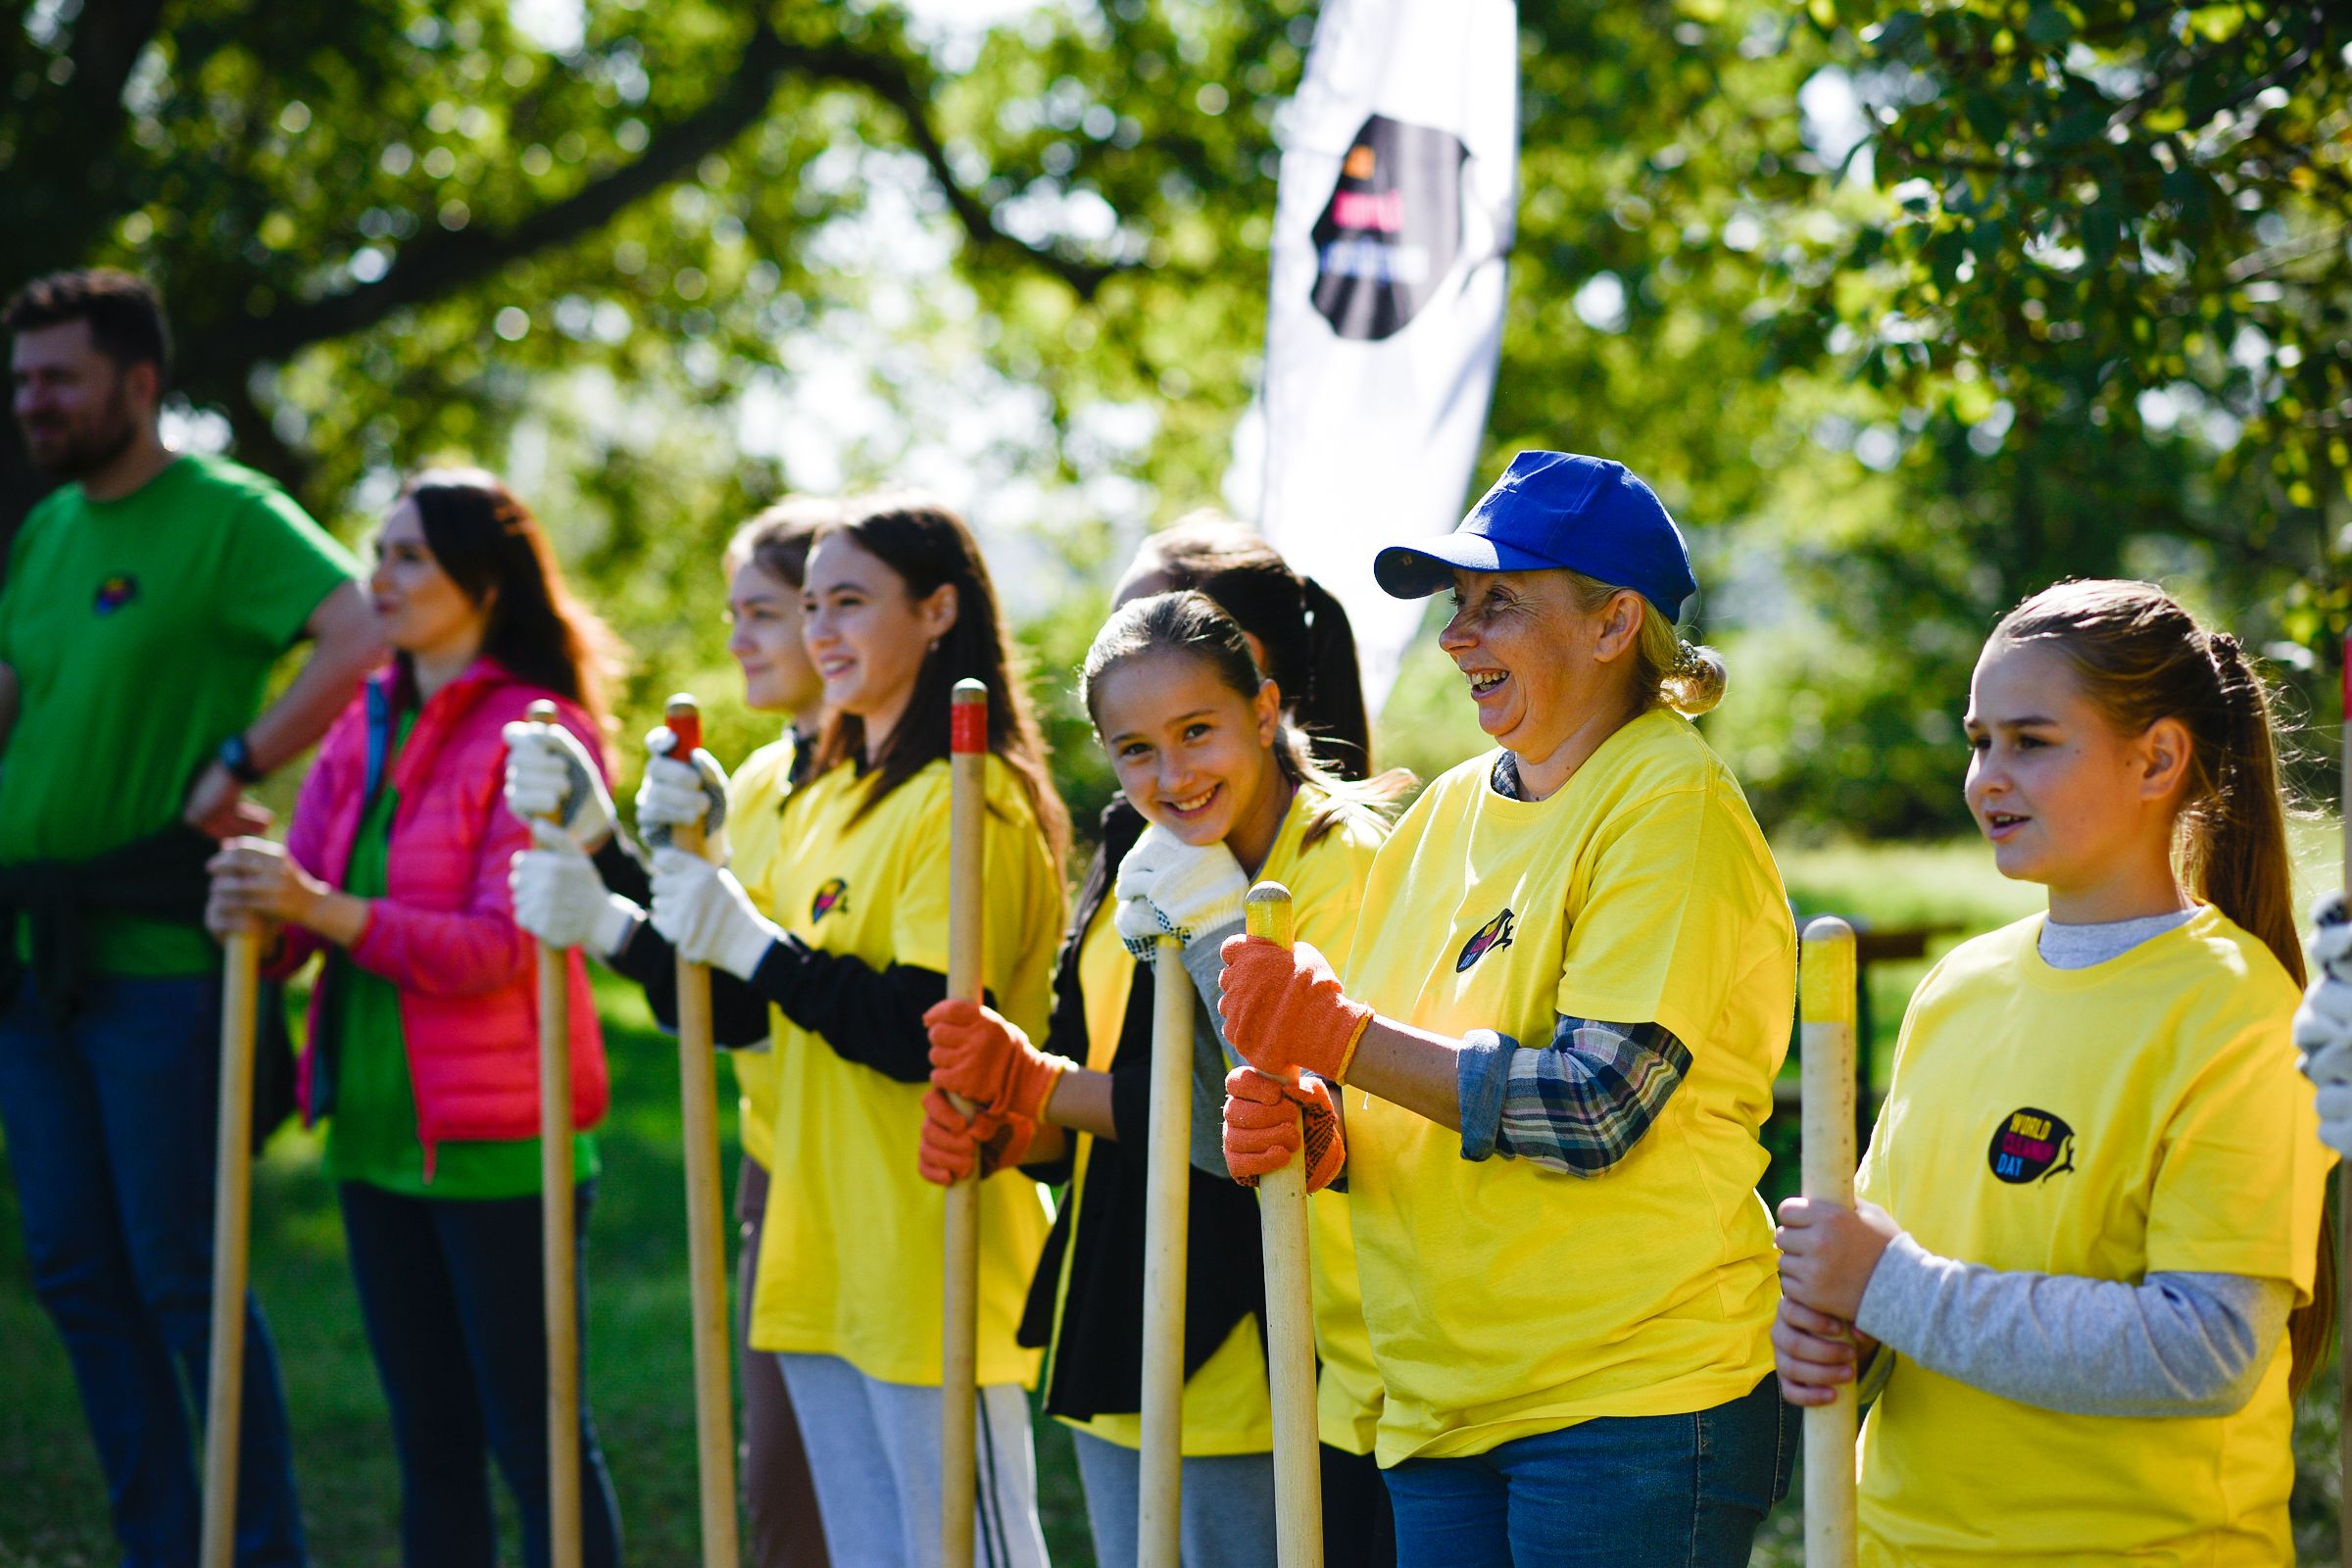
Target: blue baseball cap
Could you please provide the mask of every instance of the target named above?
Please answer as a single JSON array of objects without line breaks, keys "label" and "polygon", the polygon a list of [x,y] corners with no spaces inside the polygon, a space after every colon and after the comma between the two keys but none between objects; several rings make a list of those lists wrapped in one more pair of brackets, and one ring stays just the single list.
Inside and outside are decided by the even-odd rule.
[{"label": "blue baseball cap", "polygon": [[1697,588],[1680,531],[1654,492],[1620,462],[1547,451],[1522,451],[1452,533],[1427,545],[1386,547],[1375,556],[1374,574],[1383,591],[1401,599],[1424,598],[1450,586],[1455,568],[1490,572],[1568,568],[1613,586],[1634,589],[1672,622]]}]

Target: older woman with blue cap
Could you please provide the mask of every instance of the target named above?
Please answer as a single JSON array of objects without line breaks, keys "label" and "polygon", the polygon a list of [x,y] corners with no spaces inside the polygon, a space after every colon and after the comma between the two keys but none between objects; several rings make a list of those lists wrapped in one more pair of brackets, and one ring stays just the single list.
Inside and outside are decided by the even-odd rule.
[{"label": "older woman with blue cap", "polygon": [[1768,1330],[1777,1303],[1771,1223],[1754,1188],[1767,1162],[1759,1138],[1793,1013],[1795,933],[1779,874],[1736,780],[1688,720],[1721,697],[1723,662],[1674,628],[1695,587],[1680,533],[1655,494],[1619,462],[1527,451],[1445,540],[1382,551],[1374,565],[1383,588],[1405,599],[1451,589],[1454,611],[1441,636],[1496,746],[1431,783],[1373,860],[1345,984],[1314,950],[1236,937],[1225,945],[1222,1006],[1231,1043],[1249,1061],[1228,1080],[1228,1152],[1262,1148],[1282,1118],[1268,1080],[1299,1069],[1345,1089],[1283,1097],[1339,1125],[1308,1130],[1341,1138],[1367,1324],[1387,1394],[1377,1448],[1395,1506],[1401,1564],[1744,1565],[1755,1528],[1786,1488],[1796,1429],[1773,1379]]}]

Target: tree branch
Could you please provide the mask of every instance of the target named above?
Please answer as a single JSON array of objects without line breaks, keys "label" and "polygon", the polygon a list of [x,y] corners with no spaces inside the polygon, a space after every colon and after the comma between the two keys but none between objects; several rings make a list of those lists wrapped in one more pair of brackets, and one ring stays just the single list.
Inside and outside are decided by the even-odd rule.
[{"label": "tree branch", "polygon": [[454,232],[432,231],[404,248],[382,279],[327,298],[290,302],[260,316],[229,320],[188,348],[187,360],[199,364],[211,353],[241,364],[282,358],[310,344],[368,329],[403,308],[428,303],[533,254],[576,239],[601,227],[625,208],[674,180],[761,119],[792,51],[763,21],[755,30],[730,77],[705,104],[664,128],[638,159],[505,228],[471,227]]},{"label": "tree branch", "polygon": [[1130,262],[1095,262],[1025,242],[1002,229],[987,207],[956,179],[943,142],[929,118],[929,74],[904,58],[831,44],[799,50],[794,68],[804,74],[864,88],[900,114],[914,148],[927,167],[968,241],[980,254],[1020,266],[1042,267],[1062,280],[1081,300],[1091,301],[1108,278],[1135,268]]},{"label": "tree branch", "polygon": [[1105,280],[1135,264],[1092,262],[1025,243],[1001,228],[983,204],[956,180],[928,112],[928,81],[908,60],[835,43],[811,45],[787,41],[763,19],[752,33],[730,77],[704,105],[661,131],[638,159],[505,228],[476,225],[455,232],[433,230],[405,247],[382,279],[330,297],[287,302],[261,315],[233,319],[190,342],[185,357],[192,365],[215,355],[239,363],[282,359],[310,344],[368,330],[401,309],[431,302],[530,256],[594,232],[631,204],[666,185],[755,124],[765,112],[779,79],[787,74],[863,88],[896,110],[970,242],[984,256],[1051,271],[1083,299],[1092,299]]},{"label": "tree branch", "polygon": [[123,117],[122,92],[136,62],[159,28],[164,0],[118,0],[114,4],[84,5],[73,24],[73,75],[62,90],[63,118],[90,138],[80,145],[94,149],[114,146],[117,137],[110,123]]}]

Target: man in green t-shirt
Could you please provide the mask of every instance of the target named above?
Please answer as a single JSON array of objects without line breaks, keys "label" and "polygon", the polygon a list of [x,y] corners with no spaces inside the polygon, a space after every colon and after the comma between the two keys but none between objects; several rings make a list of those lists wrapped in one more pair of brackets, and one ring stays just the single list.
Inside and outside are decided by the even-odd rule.
[{"label": "man in green t-shirt", "polygon": [[[15,416],[34,465],[61,482],[23,521],[0,585],[0,1109],[35,1287],[72,1358],[126,1561],[194,1562],[200,1511],[188,1409],[201,1403],[209,1351],[220,956],[200,925],[207,841],[268,825],[243,789],[314,744],[380,656],[374,618],[350,556],[266,477],[219,458],[177,454],[162,443],[157,415],[169,372],[169,335],[155,291],[129,274],[102,270],[53,274],[28,284],[0,315],[10,334]],[[269,1335],[248,1294],[236,1562],[246,1568],[305,1561],[284,1403]],[[286,691],[257,716],[272,665],[306,637],[315,648]]]}]

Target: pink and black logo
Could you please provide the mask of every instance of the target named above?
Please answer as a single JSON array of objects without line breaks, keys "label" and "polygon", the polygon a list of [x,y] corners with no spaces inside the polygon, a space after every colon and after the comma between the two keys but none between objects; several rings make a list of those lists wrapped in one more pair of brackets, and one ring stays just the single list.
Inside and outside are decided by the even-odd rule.
[{"label": "pink and black logo", "polygon": [[1436,293],[1455,262],[1462,238],[1461,172],[1469,155],[1463,142],[1450,132],[1374,115],[1364,121],[1344,160],[1340,179],[1311,232],[1318,261],[1311,302],[1341,338],[1379,342],[1401,330]]},{"label": "pink and black logo", "polygon": [[837,909],[846,908],[847,884],[843,878],[829,878],[816,890],[810,904],[810,921],[815,923]]},{"label": "pink and black logo", "polygon": [[2046,1110],[2025,1106],[2008,1114],[1996,1127],[1988,1152],[1988,1164],[1996,1179],[2009,1184],[2031,1184],[2074,1169],[2075,1132],[2065,1120]]},{"label": "pink and black logo", "polygon": [[1507,908],[1483,926],[1468,939],[1457,957],[1456,973],[1466,972],[1491,951],[1511,945],[1515,924],[1515,912]]}]

